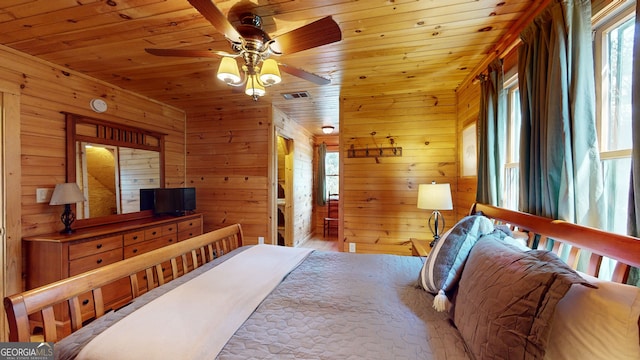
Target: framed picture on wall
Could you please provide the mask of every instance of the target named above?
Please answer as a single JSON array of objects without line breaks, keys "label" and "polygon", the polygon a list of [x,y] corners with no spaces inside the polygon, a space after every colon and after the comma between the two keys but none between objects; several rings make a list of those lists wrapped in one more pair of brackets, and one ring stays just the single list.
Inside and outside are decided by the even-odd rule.
[{"label": "framed picture on wall", "polygon": [[477,176],[477,147],[476,124],[474,123],[463,129],[462,136],[462,149],[461,153],[462,159],[462,176]]}]

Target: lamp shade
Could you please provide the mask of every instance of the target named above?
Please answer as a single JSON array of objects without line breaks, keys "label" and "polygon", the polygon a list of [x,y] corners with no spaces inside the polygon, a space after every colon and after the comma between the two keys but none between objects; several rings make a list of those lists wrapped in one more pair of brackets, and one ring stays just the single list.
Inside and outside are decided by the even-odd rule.
[{"label": "lamp shade", "polygon": [[83,194],[76,183],[63,183],[61,184],[56,184],[55,188],[51,197],[49,205],[59,205],[70,204],[84,201],[85,199]]},{"label": "lamp shade", "polygon": [[420,184],[418,190],[418,194],[417,207],[421,209],[440,210],[451,210],[453,209],[450,184],[440,184],[432,183],[430,184]]},{"label": "lamp shade", "polygon": [[232,83],[233,84],[237,84],[241,82],[241,80],[236,60],[232,58],[228,57],[222,57],[217,74],[217,78],[224,82],[228,84]]},{"label": "lamp shade", "polygon": [[281,82],[281,77],[278,66],[276,61],[272,59],[268,59],[263,62],[261,69],[260,76],[260,81],[267,86],[277,84]]},{"label": "lamp shade", "polygon": [[247,80],[247,82],[245,92],[247,95],[255,97],[260,97],[265,95],[265,88],[260,84],[258,80],[257,75],[250,75]]}]

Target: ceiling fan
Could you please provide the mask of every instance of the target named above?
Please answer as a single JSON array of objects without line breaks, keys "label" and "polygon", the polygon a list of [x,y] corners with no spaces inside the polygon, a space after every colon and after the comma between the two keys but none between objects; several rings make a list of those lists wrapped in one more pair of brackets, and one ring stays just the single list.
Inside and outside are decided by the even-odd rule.
[{"label": "ceiling fan", "polygon": [[[245,93],[255,100],[266,93],[264,88],[281,82],[279,70],[320,85],[330,84],[330,80],[315,74],[276,61],[269,57],[293,53],[339,41],[342,37],[340,28],[332,18],[328,16],[278,36],[272,39],[262,28],[262,20],[260,16],[248,13],[241,18],[239,25],[235,27],[211,0],[187,0],[197,10],[230,42],[232,52],[209,50],[163,49],[145,48],[146,52],[159,56],[202,57],[223,57],[216,76],[230,86],[246,86]],[[241,70],[244,76],[241,76],[235,58],[242,58]]]}]

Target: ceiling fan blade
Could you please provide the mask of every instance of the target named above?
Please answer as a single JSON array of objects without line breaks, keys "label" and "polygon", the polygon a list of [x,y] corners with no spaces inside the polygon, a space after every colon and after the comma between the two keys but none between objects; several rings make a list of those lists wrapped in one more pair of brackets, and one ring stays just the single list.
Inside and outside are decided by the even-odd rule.
[{"label": "ceiling fan blade", "polygon": [[187,57],[217,57],[224,56],[233,57],[237,57],[237,55],[221,51],[209,50],[197,50],[175,49],[165,49],[145,48],[145,51],[150,54],[158,56],[164,56]]},{"label": "ceiling fan blade", "polygon": [[331,83],[331,80],[312,73],[306,71],[298,68],[289,66],[285,64],[278,63],[280,70],[285,72],[289,74],[303,79],[314,83],[318,85],[326,85]]},{"label": "ceiling fan blade", "polygon": [[275,38],[275,42],[282,54],[290,54],[342,40],[341,31],[337,23],[329,16],[316,21],[281,35]]},{"label": "ceiling fan blade", "polygon": [[228,20],[226,17],[211,0],[188,0],[190,4],[214,26],[216,30],[225,35],[225,37],[234,42],[240,42],[241,36],[238,32]]}]

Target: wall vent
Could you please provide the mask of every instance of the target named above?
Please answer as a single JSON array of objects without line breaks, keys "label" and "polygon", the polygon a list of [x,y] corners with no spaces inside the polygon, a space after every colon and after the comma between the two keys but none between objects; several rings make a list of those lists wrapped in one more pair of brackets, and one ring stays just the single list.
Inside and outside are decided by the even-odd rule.
[{"label": "wall vent", "polygon": [[290,100],[304,98],[310,98],[310,94],[306,91],[301,91],[299,92],[283,93],[282,95],[286,100]]}]

